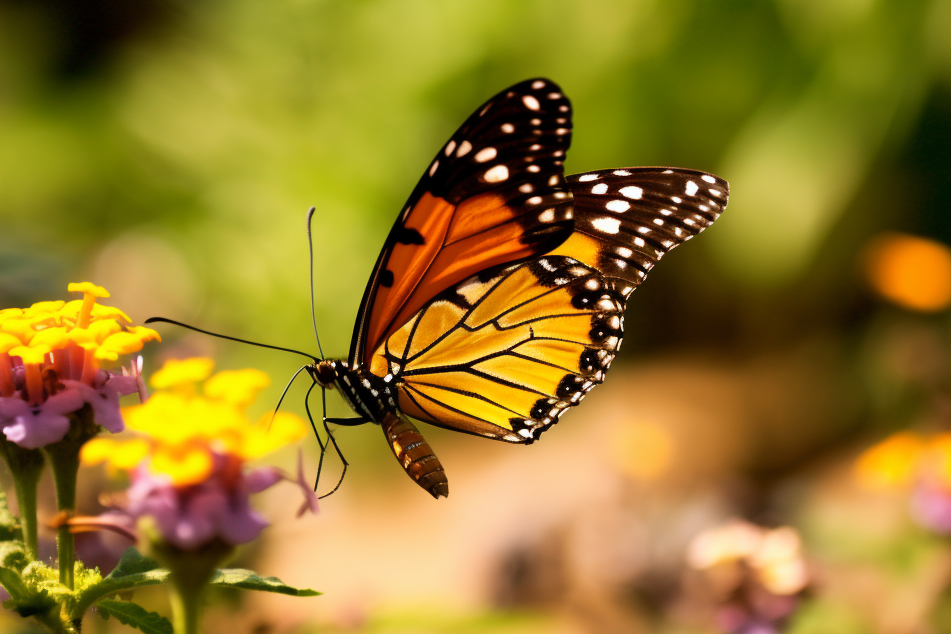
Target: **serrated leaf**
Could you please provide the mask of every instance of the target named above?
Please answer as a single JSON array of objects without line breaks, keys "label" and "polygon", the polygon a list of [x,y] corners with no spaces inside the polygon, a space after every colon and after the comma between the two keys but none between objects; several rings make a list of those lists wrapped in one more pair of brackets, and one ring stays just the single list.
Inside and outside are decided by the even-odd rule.
[{"label": "serrated leaf", "polygon": [[108,595],[141,587],[155,585],[167,582],[169,571],[160,567],[159,563],[142,555],[136,548],[130,547],[125,552],[114,570],[100,581],[85,588],[78,593],[75,605],[71,612],[71,618],[79,618],[95,602]]},{"label": "serrated leaf", "polygon": [[0,541],[0,567],[8,568],[14,570],[21,571],[30,561],[25,544],[19,541]]},{"label": "serrated leaf", "polygon": [[172,624],[164,617],[154,612],[149,611],[135,603],[108,599],[103,599],[96,605],[103,617],[113,617],[121,623],[125,625],[137,628],[146,634],[173,634]]},{"label": "serrated leaf", "polygon": [[129,547],[124,552],[119,562],[107,578],[115,579],[131,575],[140,574],[160,569],[161,565],[155,560],[142,555],[135,547]]},{"label": "serrated leaf", "polygon": [[295,588],[286,584],[276,577],[263,577],[250,570],[242,569],[221,569],[216,572],[211,581],[213,585],[276,593],[299,597],[316,596],[322,594],[311,589],[303,589]]},{"label": "serrated leaf", "polygon": [[10,594],[11,599],[3,603],[4,607],[17,613],[24,617],[48,611],[55,605],[55,600],[46,590],[37,588],[26,583],[17,571],[7,568],[0,568],[0,584]]}]

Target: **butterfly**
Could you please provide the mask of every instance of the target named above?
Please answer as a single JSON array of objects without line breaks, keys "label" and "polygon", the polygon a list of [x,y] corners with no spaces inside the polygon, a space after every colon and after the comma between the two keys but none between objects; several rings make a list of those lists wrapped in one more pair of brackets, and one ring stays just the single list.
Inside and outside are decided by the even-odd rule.
[{"label": "butterfly", "polygon": [[411,478],[434,497],[449,496],[445,468],[411,419],[462,432],[513,443],[531,444],[605,378],[622,340],[626,300],[664,254],[707,228],[727,206],[729,183],[713,175],[688,169],[641,167],[603,170],[564,176],[563,163],[572,135],[571,104],[556,83],[540,77],[515,84],[486,101],[460,127],[438,153],[407,200],[385,242],[363,295],[347,360],[322,360],[306,368],[318,386],[337,389],[358,417],[324,420],[342,424],[378,423],[398,461]]}]

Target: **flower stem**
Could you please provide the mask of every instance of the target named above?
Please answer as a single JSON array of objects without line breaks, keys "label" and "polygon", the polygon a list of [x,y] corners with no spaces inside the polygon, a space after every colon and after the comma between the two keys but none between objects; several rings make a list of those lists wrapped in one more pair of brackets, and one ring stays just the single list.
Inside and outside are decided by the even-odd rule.
[{"label": "flower stem", "polygon": [[[71,421],[70,429],[61,441],[47,445],[44,449],[50,460],[53,472],[58,508],[63,520],[67,519],[75,514],[76,490],[80,461],[79,456],[82,445],[98,433],[99,428],[93,418],[92,410],[88,405],[70,415]],[[70,590],[74,589],[75,548],[74,538],[67,524],[63,521],[58,528],[57,543],[59,566],[59,581]]]},{"label": "flower stem", "polygon": [[[75,512],[76,487],[79,465],[79,457],[78,446],[74,451],[68,446],[61,446],[66,441],[62,441],[46,447],[49,456],[53,471],[57,503],[57,507],[61,514],[71,517]],[[66,523],[62,522],[57,530],[57,543],[59,566],[59,581],[72,591],[74,584],[75,548],[74,538]]]},{"label": "flower stem", "polygon": [[162,542],[152,542],[152,553],[170,571],[171,593],[170,599],[173,615],[173,625],[175,634],[198,634],[202,603],[209,582],[215,574],[217,567],[233,553],[234,547],[216,540],[193,551],[186,551]]},{"label": "flower stem", "polygon": [[39,450],[23,448],[3,438],[0,442],[0,452],[6,460],[12,473],[19,511],[19,516],[23,539],[27,547],[30,557],[35,560],[38,556],[37,488],[44,464],[43,454]]}]

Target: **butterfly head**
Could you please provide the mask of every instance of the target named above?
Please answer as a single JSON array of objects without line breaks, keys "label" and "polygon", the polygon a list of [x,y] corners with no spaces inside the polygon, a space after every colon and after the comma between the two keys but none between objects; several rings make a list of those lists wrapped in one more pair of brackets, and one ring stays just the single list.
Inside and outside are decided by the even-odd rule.
[{"label": "butterfly head", "polygon": [[307,370],[315,382],[324,388],[333,389],[335,382],[340,378],[340,372],[343,362],[323,359],[312,365],[307,366]]}]

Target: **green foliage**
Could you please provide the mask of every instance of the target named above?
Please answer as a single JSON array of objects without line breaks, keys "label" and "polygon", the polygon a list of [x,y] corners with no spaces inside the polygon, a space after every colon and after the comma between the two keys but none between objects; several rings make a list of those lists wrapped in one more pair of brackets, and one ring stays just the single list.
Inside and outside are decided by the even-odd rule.
[{"label": "green foliage", "polygon": [[211,581],[211,585],[282,594],[301,597],[317,596],[322,593],[309,589],[301,589],[288,586],[276,577],[261,577],[252,571],[241,569],[223,569],[216,572]]},{"label": "green foliage", "polygon": [[[4,542],[10,540],[17,540],[22,538],[18,519],[12,513],[8,508],[6,494],[0,490],[0,542]],[[6,565],[2,563],[2,555],[0,555],[0,565]]]},{"label": "green foliage", "polygon": [[103,599],[97,603],[96,607],[103,619],[113,617],[121,623],[138,629],[146,634],[172,634],[173,630],[171,622],[164,617],[154,612],[149,611],[135,603],[108,599]]}]

